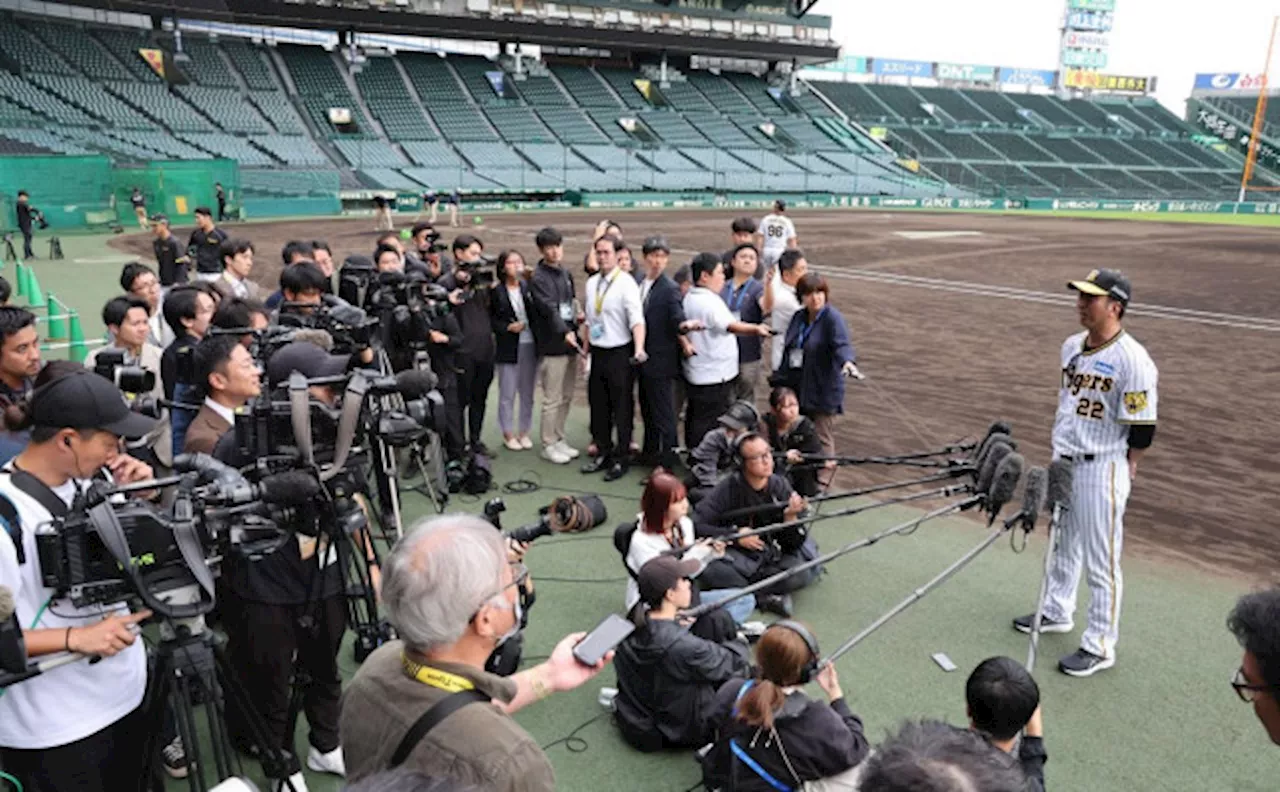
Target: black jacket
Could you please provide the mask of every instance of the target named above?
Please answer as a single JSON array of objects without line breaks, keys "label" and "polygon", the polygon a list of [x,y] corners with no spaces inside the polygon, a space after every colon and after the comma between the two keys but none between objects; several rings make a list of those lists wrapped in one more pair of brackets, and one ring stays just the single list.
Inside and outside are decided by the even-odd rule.
[{"label": "black jacket", "polygon": [[1020,744],[1018,760],[1027,778],[1027,792],[1045,792],[1044,766],[1047,762],[1047,754],[1042,738],[1024,736]]},{"label": "black jacket", "polygon": [[[456,318],[462,332],[462,343],[458,350],[462,358],[469,362],[494,362],[495,346],[491,322],[489,303],[491,297],[489,289],[475,289],[465,293],[468,298],[460,305],[452,306],[452,313]],[[443,274],[437,283],[450,292],[460,287],[453,273]]]},{"label": "black jacket", "polygon": [[190,236],[188,246],[188,256],[194,256],[197,273],[213,274],[223,272],[224,266],[220,253],[220,245],[228,238],[226,233],[219,228],[215,227],[207,233],[197,227]]},{"label": "black jacket", "polygon": [[[773,414],[767,414],[764,419],[771,447],[775,452],[784,454],[789,450],[796,450],[806,455],[820,455],[824,453],[813,422],[807,417],[801,415],[785,435],[779,434],[776,418]],[[807,498],[818,494],[819,488],[817,476],[818,465],[810,465],[788,469],[786,474],[796,491]],[[779,459],[776,464],[783,463]]]},{"label": "black jacket", "polygon": [[[506,328],[518,319],[505,283],[498,283],[493,287],[490,308],[492,328],[496,343],[495,363],[514,364],[518,362],[519,333],[512,333]],[[530,286],[521,279],[519,286],[524,302],[526,315],[532,316],[532,299]]]},{"label": "black jacket", "polygon": [[17,224],[20,230],[29,234],[32,230],[33,218],[30,203],[16,203],[16,216]]},{"label": "black jacket", "polygon": [[618,681],[617,720],[623,736],[637,750],[654,751],[672,747],[697,748],[707,743],[710,734],[707,728],[717,689],[735,676],[745,677],[749,672],[748,650],[745,644],[734,642],[719,644],[696,637],[686,628],[671,620],[649,620],[619,645],[614,661]]},{"label": "black jacket", "polygon": [[173,399],[175,386],[184,379],[179,376],[178,363],[179,353],[186,349],[192,348],[199,343],[199,339],[185,333],[179,336],[163,351],[161,359],[161,378],[166,399]]},{"label": "black jacket", "polygon": [[[698,537],[721,536],[735,533],[737,528],[762,527],[784,521],[785,507],[793,491],[791,484],[782,476],[773,473],[763,491],[751,490],[741,472],[737,472],[722,480],[698,502],[694,514],[695,533]],[[761,535],[765,546],[756,552],[733,544],[722,559],[749,581],[779,571],[778,565],[784,556],[797,554],[806,542],[807,530],[802,526]],[[727,513],[753,506],[764,506],[776,504],[748,515],[723,517]]]},{"label": "black jacket", "polygon": [[733,680],[721,687],[716,696],[710,723],[714,742],[712,750],[703,762],[705,786],[735,792],[772,792],[773,787],[733,754],[729,744],[730,738],[776,780],[797,790],[803,782],[814,781],[844,772],[866,759],[870,747],[860,719],[850,711],[843,698],[828,704],[811,699],[801,692],[789,694],[774,719],[777,740],[767,731],[738,721],[732,714],[745,680]]},{"label": "black jacket", "polygon": [[681,372],[683,356],[679,342],[681,324],[685,321],[680,288],[669,276],[663,274],[654,283],[643,302],[643,313],[646,325],[646,336],[645,349],[649,359],[640,367],[641,375],[649,377],[678,377]]},{"label": "black jacket", "polygon": [[456,386],[457,378],[457,370],[456,355],[463,342],[463,336],[455,315],[450,312],[434,320],[430,329],[444,333],[448,338],[447,343],[438,343],[428,338],[427,349],[430,360],[430,367],[439,379],[439,387],[443,389]]},{"label": "black jacket", "polygon": [[[572,355],[577,353],[564,340],[565,334],[577,328],[576,313],[573,305],[576,294],[572,275],[561,267],[553,267],[540,260],[536,266],[531,283],[532,307],[530,311],[538,357]],[[571,316],[569,320],[563,319],[565,315]]]}]

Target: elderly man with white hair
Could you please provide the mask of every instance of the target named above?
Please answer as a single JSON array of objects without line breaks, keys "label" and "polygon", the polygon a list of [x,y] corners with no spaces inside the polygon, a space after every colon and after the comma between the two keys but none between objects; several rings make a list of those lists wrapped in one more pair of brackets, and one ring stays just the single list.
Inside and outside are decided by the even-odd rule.
[{"label": "elderly man with white hair", "polygon": [[484,671],[485,662],[497,646],[520,630],[521,610],[518,589],[529,573],[491,524],[471,515],[447,515],[422,521],[396,545],[383,565],[382,597],[387,613],[402,639],[380,647],[367,659],[344,694],[341,727],[348,782],[399,766],[436,776],[449,776],[483,789],[503,792],[550,791],[556,787],[551,764],[536,742],[509,715],[553,693],[577,688],[597,674],[608,660],[588,668],[572,656],[572,648],[585,634],[573,634],[562,639],[546,662],[505,679]]}]

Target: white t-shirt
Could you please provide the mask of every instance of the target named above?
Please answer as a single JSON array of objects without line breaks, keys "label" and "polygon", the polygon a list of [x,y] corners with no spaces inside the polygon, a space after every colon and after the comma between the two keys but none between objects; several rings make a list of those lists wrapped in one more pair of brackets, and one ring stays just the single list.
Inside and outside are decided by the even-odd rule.
[{"label": "white t-shirt", "polygon": [[785,335],[793,316],[801,307],[794,287],[783,282],[779,274],[775,273],[772,285],[773,305],[770,317],[770,326],[774,334],[771,346],[771,370],[775,371],[781,366]]},{"label": "white t-shirt", "polygon": [[525,326],[520,333],[518,344],[535,343],[530,327],[527,309],[520,286],[516,285],[515,287],[507,286],[507,293],[517,320]]},{"label": "white t-shirt", "polygon": [[[144,643],[139,639],[120,653],[92,665],[85,661],[71,663],[6,689],[0,699],[0,746],[23,749],[42,749],[66,745],[89,736],[129,714],[142,703],[147,675]],[[35,538],[37,526],[50,522],[52,515],[31,496],[15,487],[7,474],[0,474],[0,493],[13,503],[21,520],[25,563],[18,565],[16,549],[7,531],[0,530],[0,584],[13,589],[19,622],[24,629],[83,627],[97,623],[108,612],[128,613],[125,605],[76,608],[65,600],[52,601],[45,607],[53,592],[42,585]],[[75,483],[70,481],[52,490],[70,505],[75,493]]]},{"label": "white t-shirt", "polygon": [[730,381],[738,375],[738,348],[736,338],[727,328],[735,319],[721,296],[705,288],[695,286],[684,296],[683,303],[686,320],[701,320],[707,329],[688,333],[688,337],[695,351],[694,356],[685,358],[683,364],[687,381],[692,385],[712,385]]},{"label": "white t-shirt", "polygon": [[1058,406],[1052,434],[1053,456],[1092,454],[1103,456],[1124,454],[1128,448],[1129,426],[1136,424],[1155,424],[1157,419],[1158,396],[1157,392],[1158,370],[1143,346],[1124,330],[1117,337],[1097,349],[1084,351],[1087,332],[1078,333],[1066,339],[1061,350],[1062,374]]},{"label": "white t-shirt", "polygon": [[[633,573],[637,573],[646,562],[673,548],[664,535],[649,533],[638,527],[633,534],[624,563]],[[673,532],[680,547],[689,547],[695,540],[694,528],[690,518],[686,516],[677,523]],[[682,558],[699,561],[704,569],[714,550],[708,546],[700,546],[685,553]],[[635,578],[629,576],[625,598],[625,610],[630,611],[640,599],[638,584]],[[637,515],[637,521],[642,520],[642,515]]]},{"label": "white t-shirt", "polygon": [[763,218],[758,229],[763,238],[763,254],[767,259],[774,260],[785,251],[789,239],[796,236],[795,228],[790,218],[780,214],[769,214]]}]

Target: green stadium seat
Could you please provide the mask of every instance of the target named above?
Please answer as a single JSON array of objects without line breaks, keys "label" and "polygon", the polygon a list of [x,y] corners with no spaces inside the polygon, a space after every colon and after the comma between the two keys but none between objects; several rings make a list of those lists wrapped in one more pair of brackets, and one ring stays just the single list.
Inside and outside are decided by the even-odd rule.
[{"label": "green stadium seat", "polygon": [[264,58],[265,54],[260,48],[238,39],[227,38],[220,41],[219,45],[240,74],[251,91],[266,91],[275,92],[280,91],[282,86],[278,84]]},{"label": "green stadium seat", "polygon": [[861,86],[878,101],[889,108],[900,117],[911,123],[933,123],[935,118],[922,107],[926,101],[909,86],[869,84]]},{"label": "green stadium seat", "polygon": [[[998,152],[1008,159],[1020,162],[1059,162],[1058,158],[1036,144],[1038,138],[1034,140],[1018,133],[976,132],[972,136]],[[952,139],[948,136],[938,135],[937,139],[945,144]]]},{"label": "green stadium seat", "polygon": [[635,84],[635,80],[642,78],[639,73],[624,69],[601,67],[594,70],[599,76],[603,78],[622,100],[625,106],[634,109],[643,109],[651,106],[640,93]]},{"label": "green stadium seat", "polygon": [[1117,138],[1097,137],[1093,138],[1080,138],[1076,141],[1114,165],[1127,165],[1149,167],[1156,164],[1151,158],[1147,157]]},{"label": "green stadium seat", "polygon": [[768,93],[768,84],[762,79],[754,75],[737,72],[725,72],[723,77],[732,84],[754,109],[758,113],[768,115],[777,111],[777,106]]},{"label": "green stadium seat", "polygon": [[711,141],[682,115],[671,111],[655,111],[639,114],[638,118],[667,143],[674,146],[704,146],[711,145]]},{"label": "green stadium seat", "polygon": [[557,107],[572,107],[573,101],[560,87],[550,75],[525,73],[520,77],[508,72],[506,79],[515,82],[518,93],[528,105],[536,108]]},{"label": "green stadium seat", "polygon": [[357,86],[370,111],[382,126],[389,139],[393,141],[412,140],[435,140],[438,136],[420,106],[412,98],[392,58],[380,57],[370,57],[361,70],[353,75]]},{"label": "green stadium seat", "polygon": [[331,196],[340,189],[340,178],[338,172],[333,170],[306,170],[302,169],[274,170],[242,169],[240,174],[242,192],[249,195],[286,196],[314,195],[319,196]]},{"label": "green stadium seat", "polygon": [[371,168],[397,168],[409,166],[410,162],[394,148],[378,140],[339,138],[334,138],[333,144],[352,167],[364,170]]},{"label": "green stadium seat", "polygon": [[401,53],[398,57],[425,107],[430,110],[442,105],[465,105],[469,103],[465,90],[444,59],[433,54],[413,53]]},{"label": "green stadium seat", "polygon": [[179,139],[206,151],[218,157],[237,160],[242,166],[259,166],[268,167],[278,165],[279,161],[251,144],[248,139],[225,133],[203,133],[189,132],[176,135]]},{"label": "green stadium seat", "polygon": [[610,90],[595,71],[586,67],[555,65],[548,68],[562,84],[575,103],[585,108],[616,108],[620,110],[624,106]]},{"label": "green stadium seat", "polygon": [[[612,139],[582,110],[575,107],[539,107],[534,110],[546,127],[554,132],[561,141],[568,144],[581,143],[604,143]],[[616,122],[611,121],[612,125],[616,127]]]},{"label": "green stadium seat", "polygon": [[[510,79],[501,65],[496,62],[478,56],[456,55],[447,58],[447,64],[453,67],[475,101],[482,105],[492,105],[518,101],[520,96],[514,79]],[[486,74],[495,72],[502,73],[503,96],[499,96]]]},{"label": "green stadium seat", "polygon": [[58,53],[81,72],[96,80],[116,80],[129,81],[134,79],[132,73],[123,65],[101,44],[91,36],[88,30],[80,26],[45,20],[24,20],[23,25],[28,31],[45,42],[54,51]]},{"label": "green stadium seat", "polygon": [[226,132],[249,134],[263,134],[271,132],[271,127],[254,106],[247,101],[239,90],[191,84],[183,86],[176,86],[175,91],[192,106],[198,109]]},{"label": "green stadium seat", "polygon": [[140,54],[138,50],[157,46],[151,38],[149,32],[145,30],[95,26],[92,33],[131,73],[133,79],[146,83],[159,83],[164,82]]},{"label": "green stadium seat", "polygon": [[486,107],[484,111],[490,122],[498,131],[502,138],[510,142],[548,142],[557,139],[550,128],[545,126],[531,108],[525,106],[512,104],[512,105]]},{"label": "green stadium seat", "polygon": [[374,167],[361,169],[360,174],[365,180],[373,182],[382,188],[404,191],[416,191],[421,186],[416,182],[395,169],[382,167]]},{"label": "green stadium seat", "polygon": [[172,131],[198,132],[215,131],[213,124],[201,115],[179,95],[171,92],[167,84],[150,84],[134,82],[113,82],[104,84],[107,90],[125,100],[134,107],[143,110]]},{"label": "green stadium seat", "polygon": [[339,72],[332,54],[319,47],[292,45],[279,45],[278,51],[287,68],[297,90],[302,104],[316,128],[326,137],[334,138],[341,134],[329,121],[330,108],[344,108],[349,110],[353,121],[358,127],[358,135],[371,137],[373,130]]},{"label": "green stadium seat", "polygon": [[997,119],[987,113],[980,107],[966,98],[967,93],[950,89],[917,87],[912,89],[927,102],[932,103],[960,124],[968,124],[985,125],[996,123]]},{"label": "green stadium seat", "polygon": [[97,152],[42,129],[26,128],[13,128],[7,127],[2,131],[5,138],[22,144],[60,154],[78,155],[91,155]]},{"label": "green stadium seat", "polygon": [[[102,87],[83,78],[42,74],[32,74],[29,83],[0,72],[0,84],[8,84],[14,98],[32,109],[50,116],[61,122],[78,126],[93,126],[106,125],[127,129],[148,130],[157,128],[157,124],[118,98],[102,90]],[[73,105],[92,115],[92,118],[79,110],[68,112],[64,109]]]},{"label": "green stadium seat", "polygon": [[465,164],[449,144],[442,141],[425,142],[421,141],[405,141],[401,145],[408,156],[418,165],[430,168],[450,169],[465,168]]},{"label": "green stadium seat", "polygon": [[496,141],[500,139],[478,107],[470,104],[443,105],[429,106],[429,112],[444,139],[451,141]]},{"label": "green stadium seat", "polygon": [[560,174],[566,171],[576,171],[588,168],[589,164],[575,153],[571,148],[559,143],[525,143],[515,146],[518,151],[541,170],[545,172]]},{"label": "green stadium seat", "polygon": [[253,141],[255,145],[265,150],[274,157],[288,165],[307,166],[332,166],[330,160],[309,137],[277,135],[262,135],[254,137]]},{"label": "green stadium seat", "polygon": [[0,56],[9,61],[17,64],[24,74],[30,72],[66,75],[72,75],[76,73],[64,59],[55,54],[36,38],[7,18],[0,26]]},{"label": "green stadium seat", "polygon": [[307,130],[297,111],[286,95],[279,91],[256,91],[249,92],[248,99],[275,128],[279,132],[284,135],[307,135]]},{"label": "green stadium seat", "polygon": [[[187,62],[179,64],[179,70],[195,84],[212,88],[239,89],[239,85],[234,74],[221,57],[216,44],[206,39],[188,35],[184,35],[182,40],[183,44],[183,52],[190,58]],[[170,52],[174,51],[173,42],[169,41],[165,46]]]},{"label": "green stadium seat", "polygon": [[1104,164],[1108,161],[1081,140],[1064,137],[1036,136],[1034,139],[1036,144],[1047,150],[1060,160],[1070,164]]}]

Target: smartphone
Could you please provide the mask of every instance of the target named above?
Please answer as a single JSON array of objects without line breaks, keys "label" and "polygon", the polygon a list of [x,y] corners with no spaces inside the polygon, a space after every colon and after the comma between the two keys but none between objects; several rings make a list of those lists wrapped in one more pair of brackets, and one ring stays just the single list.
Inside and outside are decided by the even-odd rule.
[{"label": "smartphone", "polygon": [[957,670],[957,667],[945,653],[935,653],[931,657],[937,665],[945,672],[951,672]]},{"label": "smartphone", "polygon": [[573,655],[581,663],[588,666],[594,666],[600,662],[608,652],[612,650],[637,628],[632,622],[616,614],[610,614],[573,648]]}]

